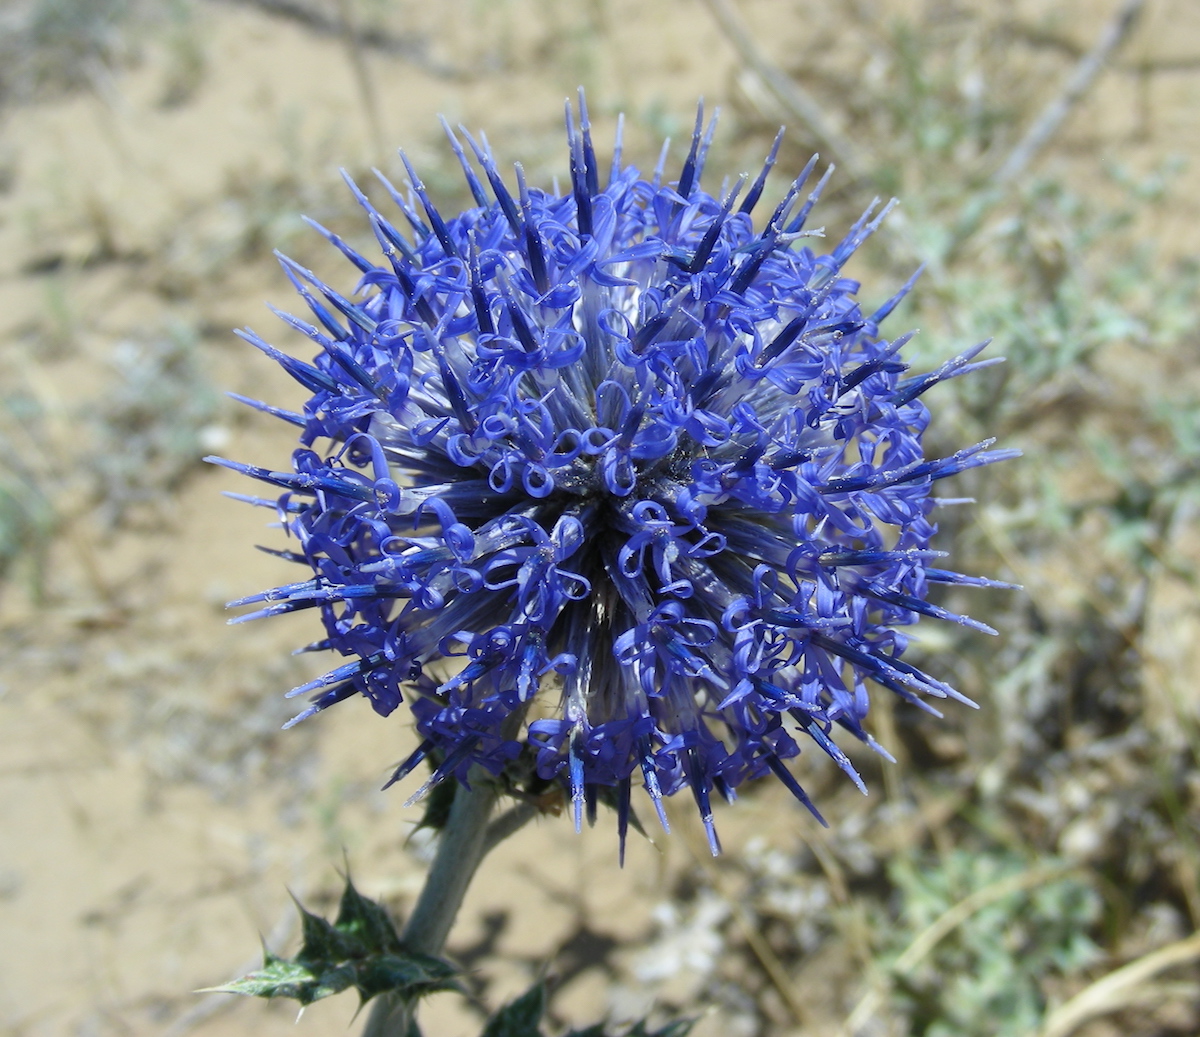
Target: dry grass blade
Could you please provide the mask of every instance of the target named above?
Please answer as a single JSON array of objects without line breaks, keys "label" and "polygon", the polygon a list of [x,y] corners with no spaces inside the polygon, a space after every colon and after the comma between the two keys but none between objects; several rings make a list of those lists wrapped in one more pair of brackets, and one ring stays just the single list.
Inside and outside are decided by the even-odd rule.
[{"label": "dry grass blade", "polygon": [[[1067,875],[1076,870],[1073,866],[1060,865],[1052,867],[1035,868],[994,882],[967,896],[946,911],[917,936],[896,960],[890,971],[895,975],[901,976],[911,973],[936,945],[973,915],[994,903],[1015,893],[1031,889]],[[886,988],[877,986],[865,993],[842,1025],[841,1034],[845,1037],[853,1037],[872,1017],[879,1007]]]},{"label": "dry grass blade", "polygon": [[1023,172],[1040,151],[1049,143],[1076,104],[1084,97],[1111,56],[1129,34],[1144,6],[1144,0],[1124,0],[1114,17],[1107,25],[1094,46],[1078,63],[1060,93],[1044,108],[1006,160],[992,176],[993,185],[1000,186],[1010,183]]},{"label": "dry grass blade", "polygon": [[[1190,963],[1200,958],[1200,931],[1185,939],[1169,944],[1109,973],[1086,988],[1049,1014],[1037,1037],[1067,1037],[1088,1020],[1145,1002],[1152,991],[1161,994],[1169,993],[1171,988],[1157,985],[1147,990],[1147,983],[1153,977],[1170,968]],[[1194,985],[1188,984],[1173,992],[1177,994],[1195,990]]]},{"label": "dry grass blade", "polygon": [[362,36],[358,28],[351,0],[336,0],[337,15],[348,57],[354,75],[359,96],[361,100],[376,161],[381,161],[387,153],[384,137],[377,91],[365,58]]},{"label": "dry grass blade", "polygon": [[[381,52],[409,62],[435,77],[445,79],[462,79],[467,71],[430,58],[426,40],[418,34],[397,34],[376,26],[363,26],[357,30],[356,39],[359,46]],[[345,33],[344,23],[340,17],[332,17],[319,7],[301,0],[213,0],[213,2],[256,9],[267,15],[299,24],[318,37],[342,37]]]},{"label": "dry grass blade", "polygon": [[764,937],[753,919],[743,907],[743,899],[731,889],[705,849],[701,849],[700,842],[692,815],[685,811],[672,811],[671,825],[680,834],[690,856],[705,874],[712,886],[726,902],[748,945],[798,1026],[804,1026],[807,1013],[803,1004],[794,989],[794,984],[783,963]]},{"label": "dry grass blade", "polygon": [[[739,55],[748,75],[755,77],[780,107],[785,117],[807,127],[827,155],[856,181],[870,183],[874,176],[871,160],[828,116],[820,103],[766,56],[733,5],[732,0],[704,0],[722,31]],[[943,280],[942,264],[915,240],[904,211],[895,208],[884,225],[885,239],[893,242],[905,256],[916,256],[926,268],[925,281],[936,286]]]},{"label": "dry grass blade", "polygon": [[[208,1020],[233,1008],[242,999],[238,994],[210,992],[200,1001],[177,1017],[163,1033],[163,1037],[181,1037]],[[275,925],[262,941],[265,948],[278,948],[290,940],[297,927],[300,916],[294,905],[290,901]],[[231,977],[241,976],[261,966],[262,955],[255,955],[230,972]],[[304,886],[296,885],[297,891]]]},{"label": "dry grass blade", "polygon": [[806,91],[769,60],[753,38],[743,20],[729,0],[704,0],[715,19],[745,65],[756,74],[787,114],[808,127],[821,144],[842,167],[856,179],[868,179],[869,167],[857,148],[826,115],[820,104]]}]

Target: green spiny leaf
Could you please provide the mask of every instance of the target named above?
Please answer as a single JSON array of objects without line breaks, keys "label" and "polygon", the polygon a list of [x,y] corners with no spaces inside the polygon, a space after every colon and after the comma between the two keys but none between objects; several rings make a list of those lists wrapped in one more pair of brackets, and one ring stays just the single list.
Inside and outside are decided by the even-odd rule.
[{"label": "green spiny leaf", "polygon": [[545,981],[538,983],[522,996],[502,1008],[489,1020],[482,1037],[542,1037],[539,1024],[545,1011],[547,997]]},{"label": "green spiny leaf", "polygon": [[647,1030],[645,1020],[639,1021],[624,1037],[685,1037],[691,1031],[695,1024],[695,1019],[684,1019],[674,1021],[659,1029],[651,1031]]},{"label": "green spiny leaf", "polygon": [[333,926],[341,932],[354,936],[368,952],[390,954],[401,950],[401,942],[387,911],[379,904],[361,895],[353,885],[351,878],[347,875],[345,889],[342,896],[336,921]]},{"label": "green spiny leaf", "polygon": [[[225,992],[267,998],[281,997],[294,999],[305,1005],[345,989],[350,983],[348,977],[318,976],[305,965],[266,953],[263,968],[228,984],[211,989],[216,992]],[[338,978],[347,979],[342,985],[338,985]]]},{"label": "green spiny leaf", "polygon": [[398,949],[396,953],[374,955],[364,961],[358,968],[355,984],[365,1002],[378,994],[389,991],[406,992],[405,996],[414,997],[445,990],[462,990],[456,978],[456,967],[440,959],[419,953]]},{"label": "green spiny leaf", "polygon": [[303,946],[293,959],[283,959],[264,949],[263,968],[216,990],[266,998],[285,997],[307,1004],[354,987],[364,1003],[382,993],[393,993],[406,1001],[440,990],[459,989],[454,966],[438,958],[406,949],[383,906],[360,895],[348,878],[336,922],[331,923],[296,903],[302,918]]},{"label": "green spiny leaf", "polygon": [[[672,1021],[660,1029],[647,1030],[647,1020],[641,1020],[625,1033],[622,1037],[686,1037],[695,1024],[695,1020],[690,1019]],[[563,1037],[604,1037],[606,1031],[603,1024],[596,1024],[581,1030],[571,1030]]]},{"label": "green spiny leaf", "polygon": [[303,905],[296,901],[297,910],[301,913],[303,944],[295,959],[300,962],[318,964],[334,960],[339,960],[360,955],[363,950],[359,941],[351,934],[345,934],[325,919],[307,910]]}]

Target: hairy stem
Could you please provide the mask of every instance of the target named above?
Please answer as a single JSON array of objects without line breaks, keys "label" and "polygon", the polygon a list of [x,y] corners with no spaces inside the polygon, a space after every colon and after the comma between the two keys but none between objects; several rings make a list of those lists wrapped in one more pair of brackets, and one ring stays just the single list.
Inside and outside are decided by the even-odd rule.
[{"label": "hairy stem", "polygon": [[[488,838],[489,822],[497,797],[495,787],[481,775],[471,789],[460,786],[456,791],[449,818],[443,831],[424,886],[404,929],[403,939],[410,949],[432,955],[440,954],[476,869],[495,841]],[[389,994],[378,997],[374,1002],[362,1037],[408,1037],[415,1006]]]}]

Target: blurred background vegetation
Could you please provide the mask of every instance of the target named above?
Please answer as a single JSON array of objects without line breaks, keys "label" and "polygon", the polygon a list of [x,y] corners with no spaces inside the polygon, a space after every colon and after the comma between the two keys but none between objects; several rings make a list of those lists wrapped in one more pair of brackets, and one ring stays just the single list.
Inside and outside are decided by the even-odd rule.
[{"label": "blurred background vegetation", "polygon": [[[548,820],[538,833],[562,862],[552,885],[515,863],[519,902],[484,905],[452,950],[473,969],[477,999],[493,1006],[547,967],[558,977],[554,1019],[631,1018],[653,1001],[667,1014],[705,1012],[696,1033],[719,1035],[1182,1035],[1200,1032],[1200,611],[1197,598],[1200,484],[1200,16],[1187,0],[1043,2],[730,0],[455,0],[437,6],[382,0],[10,0],[0,11],[0,627],[8,655],[0,710],[25,736],[0,771],[34,805],[84,796],[58,762],[135,789],[104,800],[131,838],[162,833],[161,801],[190,804],[198,827],[237,830],[214,881],[211,851],[180,852],[196,881],[137,900],[138,866],[93,834],[107,807],[79,801],[62,834],[35,809],[18,851],[0,855],[0,910],[42,950],[4,991],[0,1033],[270,1033],[280,1014],[185,995],[234,973],[287,880],[332,897],[341,849],[401,906],[399,804],[374,792],[402,737],[367,762],[361,714],[305,734],[276,735],[293,669],[281,647],[304,634],[223,633],[215,605],[271,573],[216,493],[226,485],[197,462],[214,448],[270,465],[285,462],[287,436],[226,402],[225,387],[295,407],[297,397],[232,345],[225,328],[288,296],[270,264],[274,247],[339,276],[301,213],[368,244],[335,167],[395,169],[390,147],[404,144],[445,211],[467,200],[431,114],[488,127],[497,151],[543,183],[567,169],[557,124],[561,95],[585,84],[598,128],[628,116],[627,158],[651,167],[661,135],[685,136],[698,93],[724,107],[709,177],[755,169],[780,124],[789,127],[778,169],[797,170],[814,150],[839,165],[817,218],[835,236],[878,194],[904,203],[855,268],[868,302],[880,301],[924,264],[918,289],[891,319],[891,333],[920,327],[908,356],[920,371],[986,337],[1008,362],[938,388],[929,448],[937,454],[992,435],[1024,460],[959,476],[952,492],[979,502],[946,510],[941,544],[963,570],[1021,583],[1023,592],[952,590],[951,605],[999,628],[999,639],[923,623],[914,652],[982,706],[934,719],[878,697],[874,732],[900,763],[860,760],[874,791],[865,801],[816,761],[801,775],[833,827],[820,832],[765,785],[721,817],[728,853],[707,861],[683,808],[673,837],[646,851],[645,878],[620,925],[590,910],[568,824]],[[55,922],[43,907],[37,860],[95,854],[105,877]],[[552,945],[521,949],[522,917],[544,900],[562,913]],[[144,966],[184,939],[167,921],[185,904],[195,951],[164,971]],[[622,883],[604,839],[589,883]],[[470,1010],[446,1008],[445,1034],[471,1032]],[[64,944],[77,948],[72,972],[44,967]]]}]

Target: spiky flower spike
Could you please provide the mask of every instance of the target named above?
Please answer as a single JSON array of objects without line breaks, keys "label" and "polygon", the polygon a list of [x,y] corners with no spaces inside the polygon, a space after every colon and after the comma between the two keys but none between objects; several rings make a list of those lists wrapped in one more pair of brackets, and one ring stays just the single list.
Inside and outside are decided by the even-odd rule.
[{"label": "spiky flower spike", "polygon": [[811,161],[758,233],[750,220],[780,143],[747,191],[745,177],[718,198],[698,186],[716,118],[704,127],[702,108],[678,182],[644,178],[616,155],[604,187],[581,96],[578,124],[567,106],[571,188],[562,195],[529,187],[517,165],[515,193],[505,184],[486,142],[466,136],[480,171],[449,134],[477,206],[446,221],[410,167],[407,197],[383,182],[411,230],[403,234],[352,184],[387,261],[380,266],[317,226],[360,272],[355,302],[284,257],[282,266],[317,322],[279,314],[321,348],[311,366],[281,353],[249,331],[241,333],[313,393],[301,414],[253,403],[302,429],[290,473],[218,461],[284,491],[276,500],[245,499],[277,509],[298,546],[283,555],[311,570],[311,578],[232,603],[262,606],[241,619],[318,608],[327,636],[311,648],[334,650],[351,660],[290,694],[317,693],[298,721],[360,692],[385,716],[407,698],[423,741],[397,778],[428,757],[436,764],[430,783],[465,778],[476,763],[496,774],[522,755],[569,790],[577,826],[601,795],[616,804],[623,844],[635,774],[662,816],[661,797],[689,787],[717,852],[709,797],[771,770],[811,810],[811,803],[785,765],[808,737],[861,786],[862,782],[832,736],[836,725],[881,752],[864,728],[870,682],[912,702],[960,695],[901,658],[907,641],[899,629],[927,615],[988,629],[925,600],[930,583],[993,584],[931,566],[935,481],[1013,455],[981,442],[946,458],[925,459],[920,442],[930,416],[919,397],[940,381],[982,366],[972,348],[926,376],[903,378],[902,339],[881,339],[878,326],[912,284],[867,317],[841,268],[887,213],[869,210],[829,254],[815,255],[802,232],[823,182],[801,200]]}]

